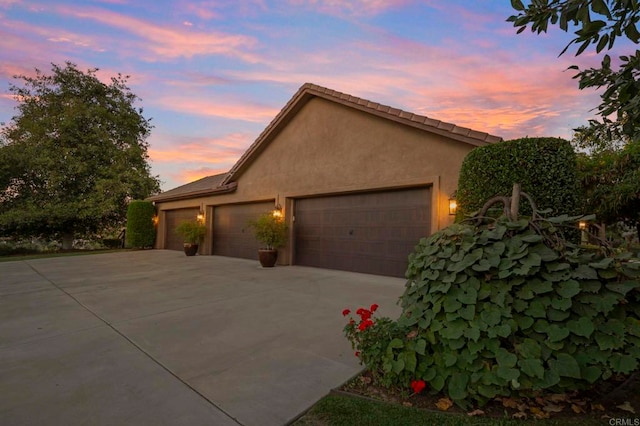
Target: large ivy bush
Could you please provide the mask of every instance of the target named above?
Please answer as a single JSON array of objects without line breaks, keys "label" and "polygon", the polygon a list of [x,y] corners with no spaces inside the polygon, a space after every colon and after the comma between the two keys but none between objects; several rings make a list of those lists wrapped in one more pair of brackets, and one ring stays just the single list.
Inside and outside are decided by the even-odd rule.
[{"label": "large ivy bush", "polygon": [[[525,219],[511,222],[505,217],[480,225],[468,222],[453,225],[422,240],[409,259],[406,289],[400,300],[403,311],[394,328],[398,331],[373,365],[381,372],[383,384],[408,387],[412,380],[425,381],[432,392],[443,392],[463,408],[471,402],[482,404],[497,396],[526,396],[538,391],[563,392],[585,388],[616,373],[628,374],[638,369],[640,358],[640,261],[628,252],[585,248],[568,243],[563,234],[563,227],[575,224],[575,218],[565,217]],[[375,323],[363,332],[375,333]]]},{"label": "large ivy bush", "polygon": [[[489,198],[499,195],[510,195],[514,181],[520,183],[522,190],[530,195],[537,203],[540,210],[555,208],[554,214],[578,214],[580,198],[580,186],[577,174],[577,164],[576,155],[570,143],[564,139],[556,138],[542,137],[516,139],[473,149],[466,157],[461,167],[457,192],[458,210],[457,217],[461,219],[479,210]],[[532,214],[530,206],[523,206],[522,214]]]}]

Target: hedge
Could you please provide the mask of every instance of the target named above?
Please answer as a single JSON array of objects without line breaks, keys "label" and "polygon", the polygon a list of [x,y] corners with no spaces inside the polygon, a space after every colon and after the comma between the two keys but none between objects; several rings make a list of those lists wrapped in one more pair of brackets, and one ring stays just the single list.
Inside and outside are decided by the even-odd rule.
[{"label": "hedge", "polygon": [[137,200],[139,201],[133,201],[129,204],[127,212],[126,241],[126,246],[130,248],[144,248],[153,247],[155,239],[156,231],[153,219],[155,215],[155,207],[151,202]]},{"label": "hedge", "polygon": [[[516,139],[478,148],[470,152],[464,160],[461,168],[457,193],[458,211],[458,219],[462,219],[466,216],[480,210],[486,201],[495,196],[511,196],[513,183],[521,183],[521,190],[532,196],[540,210],[551,209],[554,215],[578,213],[580,193],[575,152],[569,142],[560,138],[541,137]],[[527,203],[522,203],[521,214],[530,215],[531,210]]]}]

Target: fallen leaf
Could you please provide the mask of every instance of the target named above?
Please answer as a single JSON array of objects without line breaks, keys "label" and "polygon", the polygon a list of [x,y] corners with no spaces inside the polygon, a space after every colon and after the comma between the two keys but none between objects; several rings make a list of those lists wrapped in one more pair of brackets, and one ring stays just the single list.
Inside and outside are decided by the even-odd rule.
[{"label": "fallen leaf", "polygon": [[485,415],[485,412],[483,410],[477,409],[468,413],[467,412],[468,416],[481,416]]},{"label": "fallen leaf", "polygon": [[360,378],[361,382],[366,384],[370,384],[372,380],[370,377],[364,376],[360,376]]},{"label": "fallen leaf", "polygon": [[448,398],[442,398],[435,404],[438,409],[442,411],[446,411],[453,406],[453,401]]},{"label": "fallen leaf", "polygon": [[571,407],[574,413],[579,414],[584,413],[585,411],[581,406],[576,404],[572,404]]},{"label": "fallen leaf", "polygon": [[544,406],[543,409],[546,412],[553,412],[558,413],[563,411],[564,407],[565,406],[552,404],[548,404]]},{"label": "fallen leaf", "polygon": [[601,404],[592,404],[592,410],[603,411],[605,411],[605,409],[603,405]]},{"label": "fallen leaf", "polygon": [[411,407],[414,405],[410,402],[406,401],[402,403],[403,406],[407,407]]},{"label": "fallen leaf", "polygon": [[625,411],[630,412],[635,414],[635,409],[631,406],[629,401],[626,401],[622,404],[617,406],[617,408],[618,408]]},{"label": "fallen leaf", "polygon": [[517,408],[518,404],[518,403],[515,399],[511,398],[503,398],[502,401],[503,406],[507,408]]},{"label": "fallen leaf", "polygon": [[514,413],[512,416],[512,418],[521,419],[525,419],[527,418],[527,414],[525,412],[521,411],[520,412]]},{"label": "fallen leaf", "polygon": [[544,398],[540,397],[536,397],[535,400],[538,405],[544,405],[546,404],[546,400]]},{"label": "fallen leaf", "polygon": [[542,419],[549,418],[549,413],[543,412],[540,408],[536,407],[530,407],[530,411],[534,416],[534,417],[538,419]]},{"label": "fallen leaf", "polygon": [[568,397],[566,394],[553,394],[549,396],[549,400],[550,400],[554,402],[562,402],[567,401]]}]

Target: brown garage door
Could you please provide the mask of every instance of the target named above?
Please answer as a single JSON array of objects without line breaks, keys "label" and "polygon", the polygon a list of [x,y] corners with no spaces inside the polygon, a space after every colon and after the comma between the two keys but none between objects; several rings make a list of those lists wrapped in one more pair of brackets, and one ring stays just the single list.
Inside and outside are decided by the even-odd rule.
[{"label": "brown garage door", "polygon": [[213,254],[217,255],[253,259],[257,259],[257,251],[260,247],[260,243],[255,238],[251,229],[248,225],[248,221],[255,219],[262,213],[273,210],[274,206],[274,202],[268,202],[218,206],[214,208],[213,250]]},{"label": "brown garage door", "polygon": [[430,188],[420,188],[370,193],[362,193],[295,200],[295,263],[301,265],[393,276],[403,277],[407,267],[407,258],[421,238],[430,234]]},{"label": "brown garage door", "polygon": [[183,246],[184,242],[181,236],[180,236],[175,233],[175,229],[181,222],[189,220],[195,220],[199,212],[199,208],[190,208],[186,209],[170,210],[165,213],[166,228],[165,241],[165,248],[172,250],[183,250]]}]

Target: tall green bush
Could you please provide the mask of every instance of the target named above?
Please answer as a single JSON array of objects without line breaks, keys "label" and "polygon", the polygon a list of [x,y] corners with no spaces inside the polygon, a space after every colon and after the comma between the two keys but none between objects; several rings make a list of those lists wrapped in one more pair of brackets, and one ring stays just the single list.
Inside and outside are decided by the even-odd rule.
[{"label": "tall green bush", "polygon": [[[474,149],[466,156],[461,168],[457,193],[458,209],[458,220],[479,210],[487,200],[498,195],[507,196],[511,195],[513,184],[520,183],[522,191],[528,193],[538,204],[538,209],[552,209],[554,214],[577,214],[579,206],[580,187],[577,175],[576,154],[568,141],[558,138],[526,138],[507,141]],[[531,215],[531,210],[528,205],[522,207],[522,214]]]},{"label": "tall green bush", "polygon": [[156,231],[153,219],[156,213],[154,205],[149,201],[136,200],[129,203],[127,211],[126,242],[126,246],[130,248],[146,248],[153,247],[156,235]]}]

